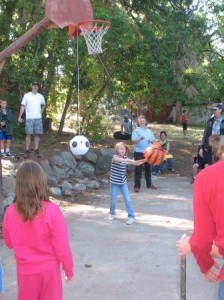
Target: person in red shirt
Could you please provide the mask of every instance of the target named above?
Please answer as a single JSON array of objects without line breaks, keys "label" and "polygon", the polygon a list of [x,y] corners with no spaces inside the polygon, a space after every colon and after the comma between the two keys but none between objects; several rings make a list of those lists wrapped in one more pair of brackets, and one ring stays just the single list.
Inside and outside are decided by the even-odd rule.
[{"label": "person in red shirt", "polygon": [[61,263],[65,274],[65,279],[69,282],[73,281],[73,261],[69,241],[67,228],[65,220],[59,207],[48,199],[48,191],[46,175],[40,165],[33,161],[27,160],[20,165],[17,171],[16,180],[16,190],[14,203],[7,208],[3,220],[3,238],[7,247],[13,249],[17,266],[18,300],[23,300],[27,299],[32,300],[62,300],[62,284],[60,266]]},{"label": "person in red shirt", "polygon": [[220,136],[220,141],[216,155],[219,157],[219,161],[201,171],[196,177],[195,181],[193,197],[194,201],[194,228],[191,236],[177,242],[177,246],[180,255],[185,255],[191,251],[195,258],[203,276],[207,281],[212,282],[219,281],[218,296],[218,300],[224,300],[224,267],[219,268],[219,266],[213,258],[224,258],[224,191],[223,178],[222,174],[224,173],[224,136]]},{"label": "person in red shirt", "polygon": [[182,113],[180,122],[181,122],[183,129],[183,137],[186,138],[187,138],[187,133],[188,121],[187,114],[186,110],[183,110]]}]

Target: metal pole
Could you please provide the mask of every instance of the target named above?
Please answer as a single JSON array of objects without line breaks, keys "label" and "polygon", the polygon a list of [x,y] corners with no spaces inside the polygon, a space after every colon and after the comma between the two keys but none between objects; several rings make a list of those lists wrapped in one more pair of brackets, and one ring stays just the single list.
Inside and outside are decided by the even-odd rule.
[{"label": "metal pole", "polygon": [[[180,258],[180,300],[186,300],[186,255],[181,255]],[[186,238],[186,234],[183,234],[181,237],[181,239],[185,239]]]},{"label": "metal pole", "polygon": [[186,300],[186,255],[182,255],[180,261],[181,274],[180,283],[180,300]]}]

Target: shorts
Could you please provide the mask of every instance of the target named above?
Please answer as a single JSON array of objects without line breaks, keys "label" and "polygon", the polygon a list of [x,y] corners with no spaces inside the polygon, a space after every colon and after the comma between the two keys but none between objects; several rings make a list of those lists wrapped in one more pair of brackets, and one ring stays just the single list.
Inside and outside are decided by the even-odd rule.
[{"label": "shorts", "polygon": [[43,134],[43,128],[42,119],[27,119],[26,122],[25,128],[26,134]]},{"label": "shorts", "polygon": [[0,131],[0,141],[5,141],[10,140],[11,142],[12,138],[12,135],[5,135],[7,134],[3,131]]},{"label": "shorts", "polygon": [[183,126],[183,130],[187,130],[188,124],[187,123],[183,123],[182,126]]}]

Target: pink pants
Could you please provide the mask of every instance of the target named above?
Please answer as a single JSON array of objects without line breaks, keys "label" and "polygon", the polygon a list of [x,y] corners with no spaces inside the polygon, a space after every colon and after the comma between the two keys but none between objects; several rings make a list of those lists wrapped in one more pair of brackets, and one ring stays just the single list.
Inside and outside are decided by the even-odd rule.
[{"label": "pink pants", "polygon": [[18,300],[63,300],[62,293],[62,286],[61,273],[59,267],[58,269],[37,274],[27,275],[17,273],[18,287]]}]

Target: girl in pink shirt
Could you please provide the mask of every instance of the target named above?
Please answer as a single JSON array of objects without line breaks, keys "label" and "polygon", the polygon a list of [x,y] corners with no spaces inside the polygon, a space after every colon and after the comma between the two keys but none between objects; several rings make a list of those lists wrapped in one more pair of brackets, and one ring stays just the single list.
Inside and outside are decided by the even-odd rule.
[{"label": "girl in pink shirt", "polygon": [[6,210],[3,222],[3,236],[6,246],[13,249],[15,259],[17,264],[18,300],[62,300],[62,284],[60,268],[61,263],[67,280],[69,282],[73,281],[73,261],[69,241],[67,227],[62,213],[57,205],[49,201],[46,175],[40,165],[36,162],[27,160],[19,166],[16,177],[16,190],[14,204],[10,205]]}]

